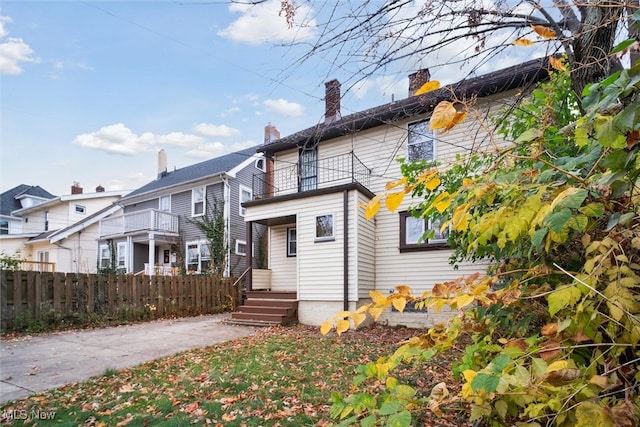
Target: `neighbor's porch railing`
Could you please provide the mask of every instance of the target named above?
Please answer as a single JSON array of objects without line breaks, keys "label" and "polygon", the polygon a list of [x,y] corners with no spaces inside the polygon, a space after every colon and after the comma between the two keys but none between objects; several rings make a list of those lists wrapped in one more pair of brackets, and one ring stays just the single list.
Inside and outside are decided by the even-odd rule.
[{"label": "neighbor's porch railing", "polygon": [[318,159],[316,165],[305,165],[304,169],[307,174],[311,171],[316,173],[312,176],[303,176],[301,167],[299,163],[286,167],[278,168],[265,174],[256,174],[253,178],[253,194],[256,199],[273,197],[281,195],[307,191],[349,183],[359,183],[369,189],[371,170],[362,163],[353,152],[340,155]]},{"label": "neighbor's porch railing", "polygon": [[49,272],[55,272],[55,267],[56,263],[52,262],[34,261],[23,260],[19,262],[18,270],[28,271]]},{"label": "neighbor's porch railing", "polygon": [[178,233],[179,216],[168,212],[161,211],[154,209],[149,209],[141,211],[129,213],[116,217],[104,219],[100,221],[100,237],[112,235],[123,234],[141,231],[158,231],[174,233]]},{"label": "neighbor's porch railing", "polygon": [[154,266],[147,264],[149,263],[144,263],[144,274],[151,276],[159,275],[164,276],[175,276],[180,275],[180,270],[178,267],[164,266]]}]

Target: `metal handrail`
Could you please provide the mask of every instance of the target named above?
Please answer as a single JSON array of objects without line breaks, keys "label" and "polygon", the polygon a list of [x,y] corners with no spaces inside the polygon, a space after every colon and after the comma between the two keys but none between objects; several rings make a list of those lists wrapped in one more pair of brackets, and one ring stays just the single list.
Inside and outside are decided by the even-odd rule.
[{"label": "metal handrail", "polygon": [[251,269],[252,271],[252,266],[248,266],[244,271],[239,277],[232,285],[232,287],[236,287],[237,285],[244,277]]}]

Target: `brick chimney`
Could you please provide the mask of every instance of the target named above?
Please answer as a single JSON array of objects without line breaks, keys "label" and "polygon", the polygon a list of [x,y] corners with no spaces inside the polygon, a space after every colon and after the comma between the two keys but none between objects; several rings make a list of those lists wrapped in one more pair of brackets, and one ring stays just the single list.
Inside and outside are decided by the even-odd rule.
[{"label": "brick chimney", "polygon": [[280,133],[276,127],[274,126],[269,122],[267,126],[265,126],[264,133],[264,144],[267,144],[272,142],[280,138]]},{"label": "brick chimney", "polygon": [[325,124],[330,124],[337,121],[341,119],[340,105],[341,97],[341,86],[338,80],[335,79],[325,83]]},{"label": "brick chimney", "polygon": [[418,71],[409,75],[409,97],[414,96],[414,93],[425,83],[429,81],[431,77],[428,69],[422,69]]},{"label": "brick chimney", "polygon": [[80,186],[78,182],[74,182],[71,188],[71,193],[72,195],[77,194],[83,194],[83,188],[81,187]]},{"label": "brick chimney", "polygon": [[97,193],[104,192],[105,192],[105,188],[103,186],[99,185],[98,185],[95,190]]},{"label": "brick chimney", "polygon": [[161,149],[158,153],[158,180],[166,175],[167,175],[167,157],[166,153],[164,149]]}]

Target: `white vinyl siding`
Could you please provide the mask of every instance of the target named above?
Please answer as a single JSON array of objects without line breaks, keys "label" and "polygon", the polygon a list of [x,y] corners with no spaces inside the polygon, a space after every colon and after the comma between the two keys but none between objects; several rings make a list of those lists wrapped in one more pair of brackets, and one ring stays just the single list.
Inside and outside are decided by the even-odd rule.
[{"label": "white vinyl siding", "polygon": [[269,268],[271,271],[271,291],[297,291],[297,257],[288,257],[286,254],[286,229],[296,224],[291,225],[277,226],[270,228],[269,243]]}]

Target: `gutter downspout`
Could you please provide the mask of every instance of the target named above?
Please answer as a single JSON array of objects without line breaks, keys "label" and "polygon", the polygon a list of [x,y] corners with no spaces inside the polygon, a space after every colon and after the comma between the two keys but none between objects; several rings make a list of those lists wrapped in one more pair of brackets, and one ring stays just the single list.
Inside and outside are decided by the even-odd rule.
[{"label": "gutter downspout", "polygon": [[343,238],[344,242],[343,247],[343,279],[344,283],[343,298],[344,299],[343,306],[345,311],[348,311],[349,307],[349,284],[348,279],[349,275],[348,264],[349,260],[348,237],[349,236],[348,229],[348,215],[349,211],[348,206],[348,190],[343,190],[343,215],[344,221]]}]

